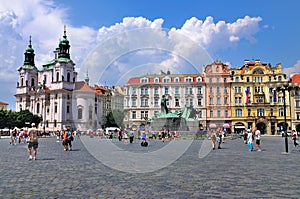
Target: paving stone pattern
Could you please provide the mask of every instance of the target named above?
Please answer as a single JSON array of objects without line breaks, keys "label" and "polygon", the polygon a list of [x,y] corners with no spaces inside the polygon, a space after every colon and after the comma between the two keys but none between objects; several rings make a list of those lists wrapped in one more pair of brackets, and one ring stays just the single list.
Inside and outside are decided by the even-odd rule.
[{"label": "paving stone pattern", "polygon": [[[194,141],[187,151],[174,163],[158,171],[141,174],[134,174],[113,170],[92,157],[78,138],[73,143],[73,151],[63,151],[62,143],[57,143],[55,138],[40,138],[37,161],[27,161],[26,143],[13,146],[9,145],[9,139],[0,139],[0,198],[300,198],[300,173],[299,169],[300,147],[294,148],[289,138],[289,154],[283,154],[284,148],[284,140],[280,137],[263,137],[262,144],[263,151],[249,152],[242,139],[226,140],[221,149],[211,151],[206,157],[199,159],[198,153],[203,141],[199,140]],[[169,142],[149,141],[149,148],[140,148],[140,141],[136,139],[134,144],[125,145],[115,139],[114,142],[124,150],[140,152],[144,150],[155,151]]]}]

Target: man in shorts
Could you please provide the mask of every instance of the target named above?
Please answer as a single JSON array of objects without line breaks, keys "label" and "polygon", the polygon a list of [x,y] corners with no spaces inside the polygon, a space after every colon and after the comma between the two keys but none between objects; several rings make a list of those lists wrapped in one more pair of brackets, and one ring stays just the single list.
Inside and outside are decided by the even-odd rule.
[{"label": "man in shorts", "polygon": [[258,148],[257,152],[258,151],[261,151],[261,133],[259,129],[258,130],[256,126],[255,129],[255,136],[256,144]]},{"label": "man in shorts", "polygon": [[[29,157],[28,159],[29,161],[33,159],[36,160],[37,151],[38,145],[38,132],[36,128],[35,123],[33,123],[31,124],[32,128],[30,128],[28,134],[28,139],[29,137],[27,152],[28,150]],[[33,148],[34,152],[34,157],[32,157],[32,153],[31,149]]]}]

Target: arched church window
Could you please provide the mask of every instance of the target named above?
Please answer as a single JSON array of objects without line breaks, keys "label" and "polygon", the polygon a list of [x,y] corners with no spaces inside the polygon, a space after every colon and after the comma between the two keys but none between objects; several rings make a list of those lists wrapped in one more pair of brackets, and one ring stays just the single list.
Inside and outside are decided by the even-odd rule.
[{"label": "arched church window", "polygon": [[67,82],[70,82],[70,73],[68,71],[67,76]]},{"label": "arched church window", "polygon": [[82,119],[82,108],[78,108],[78,118],[79,120]]},{"label": "arched church window", "polygon": [[37,103],[37,114],[41,113],[40,112],[40,103]]},{"label": "arched church window", "polygon": [[264,74],[263,70],[261,69],[257,69],[252,73],[255,74]]}]

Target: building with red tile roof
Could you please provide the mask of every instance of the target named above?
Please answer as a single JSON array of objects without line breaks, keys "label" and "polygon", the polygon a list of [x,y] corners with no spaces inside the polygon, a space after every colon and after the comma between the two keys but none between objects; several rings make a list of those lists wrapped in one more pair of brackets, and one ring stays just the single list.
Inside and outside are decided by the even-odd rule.
[{"label": "building with red tile roof", "polygon": [[1,102],[0,100],[0,110],[7,110],[8,104],[4,102]]},{"label": "building with red tile roof", "polygon": [[172,112],[179,111],[187,105],[191,106],[197,111],[195,117],[198,123],[197,127],[203,128],[206,126],[205,122],[206,122],[205,118],[206,112],[205,105],[204,78],[203,74],[171,74],[169,70],[168,72],[161,72],[161,74],[145,75],[130,78],[124,87],[124,110],[125,116],[124,123],[126,128],[140,129],[144,129],[148,119],[153,117],[157,113],[161,111],[161,105],[162,95],[167,96],[167,106],[171,113]]}]

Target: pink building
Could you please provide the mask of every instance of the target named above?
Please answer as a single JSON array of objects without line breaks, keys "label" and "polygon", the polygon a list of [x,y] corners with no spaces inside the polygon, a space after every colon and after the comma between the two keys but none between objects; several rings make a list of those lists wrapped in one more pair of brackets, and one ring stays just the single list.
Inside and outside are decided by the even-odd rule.
[{"label": "pink building", "polygon": [[206,66],[204,71],[206,87],[206,104],[207,112],[206,110],[207,115],[206,116],[207,120],[206,125],[207,129],[216,129],[220,128],[225,130],[228,132],[230,131],[231,121],[230,97],[230,74],[228,69],[228,65],[218,61]]}]

